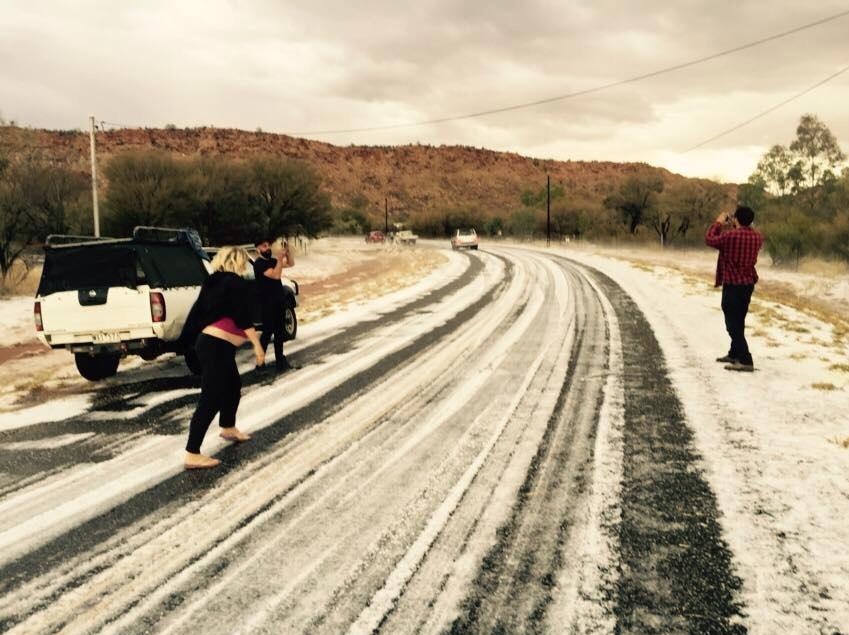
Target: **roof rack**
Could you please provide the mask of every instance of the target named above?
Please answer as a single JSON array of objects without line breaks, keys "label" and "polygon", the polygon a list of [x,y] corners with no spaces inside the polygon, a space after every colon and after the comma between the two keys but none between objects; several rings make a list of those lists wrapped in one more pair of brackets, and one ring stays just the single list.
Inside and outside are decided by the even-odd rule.
[{"label": "roof rack", "polygon": [[205,252],[202,241],[198,232],[191,228],[178,228],[180,229],[146,226],[136,226],[133,231],[133,240],[139,242],[170,243],[181,243],[189,245],[201,258],[209,260],[209,255]]},{"label": "roof rack", "polygon": [[48,236],[45,242],[45,248],[58,248],[75,247],[99,244],[144,243],[176,243],[189,245],[202,259],[210,259],[204,251],[201,239],[197,231],[190,228],[183,228],[179,229],[145,226],[138,226],[133,229],[132,238],[115,238],[53,234]]},{"label": "roof rack", "polygon": [[101,243],[127,242],[130,239],[118,239],[107,237],[100,237],[73,235],[56,234],[47,235],[45,242],[45,247],[49,248],[79,246],[84,244]]}]

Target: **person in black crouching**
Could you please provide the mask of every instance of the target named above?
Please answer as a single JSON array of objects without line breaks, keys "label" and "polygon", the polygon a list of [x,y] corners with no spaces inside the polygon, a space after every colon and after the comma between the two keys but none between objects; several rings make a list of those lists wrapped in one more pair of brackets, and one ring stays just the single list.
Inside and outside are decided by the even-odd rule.
[{"label": "person in black crouching", "polygon": [[283,324],[284,312],[284,292],[281,284],[282,270],[294,265],[294,258],[286,241],[283,242],[281,251],[273,254],[271,241],[265,239],[255,242],[258,256],[253,264],[262,323],[262,333],[260,339],[261,348],[264,352],[272,338],[274,342],[275,365],[278,372],[284,372],[292,368],[283,352],[284,332]]},{"label": "person in black crouching", "polygon": [[184,463],[186,469],[212,468],[220,464],[219,460],[201,454],[200,449],[207,430],[215,415],[219,415],[220,436],[228,441],[244,442],[252,437],[236,428],[236,413],[240,402],[241,382],[235,359],[236,350],[247,341],[252,343],[258,367],[264,364],[265,354],[253,325],[251,312],[252,290],[250,283],[243,276],[249,272],[250,263],[246,250],[236,247],[222,247],[212,261],[213,273],[205,281],[184,326],[184,335],[189,338],[196,334],[195,349],[201,365],[202,379],[200,400],[191,421]]}]

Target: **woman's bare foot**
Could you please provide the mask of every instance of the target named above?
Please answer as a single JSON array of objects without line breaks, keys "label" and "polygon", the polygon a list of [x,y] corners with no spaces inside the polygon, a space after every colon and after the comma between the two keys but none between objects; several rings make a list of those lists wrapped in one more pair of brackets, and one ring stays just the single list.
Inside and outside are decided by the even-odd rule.
[{"label": "woman's bare foot", "polygon": [[186,452],[184,462],[185,469],[203,469],[214,468],[220,464],[220,460],[216,459],[197,453],[197,454]]},{"label": "woman's bare foot", "polygon": [[220,435],[223,439],[234,442],[239,443],[247,441],[251,439],[251,435],[244,433],[234,426],[229,428],[222,428]]}]

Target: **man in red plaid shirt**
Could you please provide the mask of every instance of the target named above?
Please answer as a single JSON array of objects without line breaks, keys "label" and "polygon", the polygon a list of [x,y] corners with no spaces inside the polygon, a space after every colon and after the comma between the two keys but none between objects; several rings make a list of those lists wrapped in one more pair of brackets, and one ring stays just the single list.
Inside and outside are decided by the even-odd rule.
[{"label": "man in red plaid shirt", "polygon": [[[753,360],[745,337],[745,321],[754,287],[758,277],[755,267],[759,251],[763,243],[762,235],[750,227],[755,217],[753,210],[744,206],[738,206],[732,219],[726,213],[722,213],[707,231],[705,238],[706,244],[719,250],[716,274],[715,286],[722,286],[722,308],[725,319],[726,329],[731,339],[731,345],[728,354],[716,360],[727,364],[724,368],[728,370],[750,372],[754,370]],[[733,222],[733,228],[724,229],[724,225],[729,222]]]}]

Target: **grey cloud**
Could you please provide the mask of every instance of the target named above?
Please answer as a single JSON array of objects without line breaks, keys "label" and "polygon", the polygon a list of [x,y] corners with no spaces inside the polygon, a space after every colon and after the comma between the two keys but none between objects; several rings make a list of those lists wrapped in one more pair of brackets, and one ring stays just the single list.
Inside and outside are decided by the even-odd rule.
[{"label": "grey cloud", "polygon": [[[463,3],[435,0],[416,2],[316,0],[310,3],[212,1],[121,3],[96,0],[50,5],[10,0],[0,30],[0,82],[5,88],[0,107],[4,115],[48,127],[82,126],[89,111],[120,122],[151,124],[213,124],[284,131],[373,126],[462,114],[548,97],[613,81],[692,59],[844,10],[845,2],[826,0],[811,6],[789,1],[724,3],[702,0],[673,3],[650,0],[635,3],[607,0]],[[482,145],[492,142],[521,151],[550,145],[550,139],[572,140],[584,148],[596,143],[601,153],[629,130],[669,128],[669,112],[692,102],[716,104],[688,123],[687,132],[697,138],[733,124],[805,87],[846,63],[845,35],[849,18],[705,64],[581,98],[455,124],[326,138],[331,142],[400,143],[415,140]],[[719,148],[765,144],[790,137],[799,110],[790,108],[717,143]],[[839,138],[847,139],[849,124],[832,101],[846,99],[848,78],[801,100],[797,108],[823,113]]]}]

